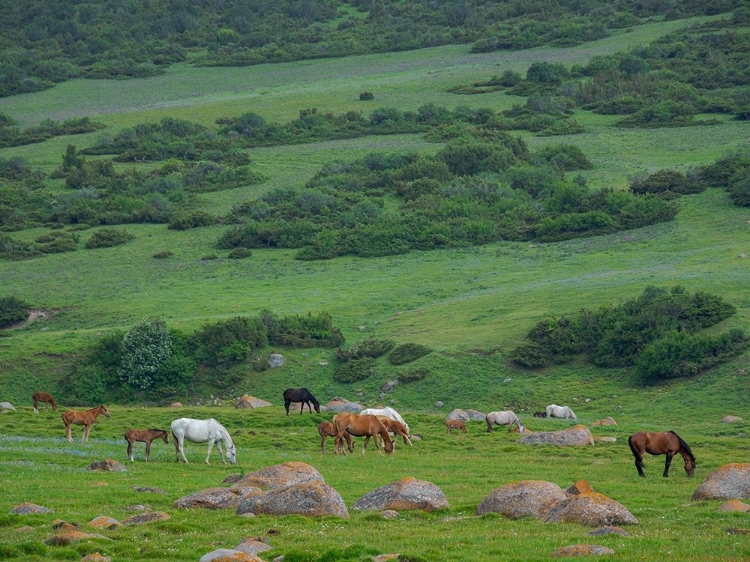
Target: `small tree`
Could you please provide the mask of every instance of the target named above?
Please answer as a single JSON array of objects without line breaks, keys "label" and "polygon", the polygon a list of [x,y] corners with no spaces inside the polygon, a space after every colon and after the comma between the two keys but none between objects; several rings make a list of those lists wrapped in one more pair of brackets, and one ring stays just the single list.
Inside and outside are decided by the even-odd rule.
[{"label": "small tree", "polygon": [[121,359],[120,368],[118,374],[121,380],[141,389],[147,389],[153,386],[155,374],[172,353],[172,343],[170,334],[163,319],[153,317],[142,321],[128,331],[122,341]]}]

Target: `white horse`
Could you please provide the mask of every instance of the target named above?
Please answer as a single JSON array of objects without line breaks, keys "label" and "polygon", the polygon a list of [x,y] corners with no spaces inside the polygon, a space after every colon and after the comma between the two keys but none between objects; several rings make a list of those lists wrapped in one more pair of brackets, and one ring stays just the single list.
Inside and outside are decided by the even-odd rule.
[{"label": "white horse", "polygon": [[410,434],[410,430],[408,424],[404,420],[402,416],[394,409],[390,407],[383,407],[385,408],[375,409],[373,408],[362,410],[359,415],[372,415],[386,417],[395,421],[397,421],[403,424],[405,428],[407,433]]},{"label": "white horse", "polygon": [[570,419],[575,420],[578,419],[569,406],[560,406],[553,404],[546,407],[546,417],[549,418]]},{"label": "white horse", "polygon": [[209,464],[209,459],[214,443],[218,449],[223,463],[226,464],[224,453],[221,446],[221,441],[225,443],[227,457],[232,465],[236,464],[236,449],[228,432],[216,419],[199,420],[187,418],[175,419],[171,424],[171,430],[176,453],[176,462],[180,462],[180,454],[185,463],[189,463],[184,453],[184,439],[196,443],[203,443],[208,442],[208,452],[204,463]]},{"label": "white horse", "polygon": [[508,425],[508,431],[511,432],[513,424],[516,424],[520,433],[524,433],[524,427],[517,415],[512,411],[497,411],[495,412],[491,412],[486,415],[485,420],[487,424],[487,432],[492,432],[493,425]]}]

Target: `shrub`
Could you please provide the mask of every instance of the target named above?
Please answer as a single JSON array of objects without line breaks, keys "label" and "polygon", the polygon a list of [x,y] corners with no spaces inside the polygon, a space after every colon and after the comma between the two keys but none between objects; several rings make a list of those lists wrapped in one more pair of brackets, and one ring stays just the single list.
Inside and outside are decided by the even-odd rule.
[{"label": "shrub", "polygon": [[374,94],[373,93],[368,91],[365,91],[360,93],[359,98],[360,101],[365,101],[374,100],[375,98]]},{"label": "shrub", "polygon": [[106,387],[102,372],[94,365],[82,365],[75,370],[71,375],[64,380],[62,384],[64,394],[75,404],[100,404],[104,402],[104,398]]},{"label": "shrub", "polygon": [[411,362],[430,353],[432,350],[427,347],[420,344],[406,343],[395,348],[388,357],[389,362],[394,365],[398,365]]},{"label": "shrub", "polygon": [[267,344],[268,340],[268,331],[261,319],[242,317],[236,317],[229,320],[202,326],[192,337],[197,347],[196,356],[212,367],[235,364],[247,360],[251,352]]},{"label": "shrub", "polygon": [[336,351],[337,358],[342,362],[365,357],[376,358],[382,356],[393,348],[396,343],[392,340],[380,340],[373,338],[368,338],[347,349],[338,348]]},{"label": "shrub", "polygon": [[630,190],[636,194],[654,193],[659,194],[684,194],[697,193],[704,190],[705,186],[697,182],[692,180],[684,174],[676,170],[670,169],[662,169],[644,178],[638,178],[631,181],[630,186]]},{"label": "shrub", "polygon": [[86,243],[84,248],[89,249],[112,247],[124,244],[134,239],[134,235],[125,230],[114,229],[110,228],[103,228],[93,234],[91,238]]},{"label": "shrub", "polygon": [[194,211],[187,213],[181,214],[174,217],[168,222],[168,229],[185,230],[200,227],[214,225],[217,221],[216,217],[204,211]]},{"label": "shrub", "polygon": [[326,311],[313,316],[311,312],[306,316],[299,315],[279,317],[269,311],[262,311],[261,319],[268,331],[268,340],[270,344],[277,345],[302,348],[317,347],[339,347],[344,341],[344,336],[338,328],[332,325],[332,318]]},{"label": "shrub", "polygon": [[541,345],[534,343],[522,345],[516,348],[511,352],[510,357],[512,362],[518,365],[529,368],[541,368],[552,364],[552,358],[548,352]]},{"label": "shrub", "polygon": [[555,168],[567,171],[593,169],[593,164],[582,150],[577,145],[564,144],[550,145],[546,146],[539,151],[537,157],[550,164]]},{"label": "shrub", "polygon": [[22,300],[13,296],[0,298],[0,327],[4,327],[27,319],[31,308],[31,306]]},{"label": "shrub", "polygon": [[362,358],[358,359],[354,359],[338,365],[333,374],[334,380],[341,383],[350,383],[366,379],[372,375],[374,371],[374,359],[370,358]]},{"label": "shrub", "polygon": [[238,247],[233,250],[229,253],[227,257],[231,259],[242,259],[252,256],[252,251],[248,248],[242,247]]},{"label": "shrub", "polygon": [[219,256],[216,254],[211,253],[213,254],[208,254],[201,257],[201,260],[208,261],[215,260],[219,259]]},{"label": "shrub", "polygon": [[425,379],[429,374],[429,370],[421,368],[417,369],[408,370],[403,372],[398,375],[398,380],[402,383],[407,383],[416,382]]},{"label": "shrub", "polygon": [[171,347],[172,341],[164,319],[154,317],[141,321],[130,329],[125,335],[122,341],[122,355],[118,375],[121,380],[140,389],[149,389],[155,384],[154,375],[172,353]]},{"label": "shrub", "polygon": [[173,252],[168,250],[167,251],[163,251],[161,252],[155,253],[152,257],[156,259],[165,259],[171,257],[173,254]]}]

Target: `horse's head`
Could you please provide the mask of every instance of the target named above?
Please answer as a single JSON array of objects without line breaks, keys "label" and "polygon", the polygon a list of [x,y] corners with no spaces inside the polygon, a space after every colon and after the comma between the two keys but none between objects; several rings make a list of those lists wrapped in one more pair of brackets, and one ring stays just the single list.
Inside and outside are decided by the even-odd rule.
[{"label": "horse's head", "polygon": [[317,413],[320,413],[320,404],[318,402],[314,402],[313,404],[314,408]]},{"label": "horse's head", "polygon": [[105,405],[101,405],[97,408],[100,410],[101,414],[105,415],[106,417],[110,417],[110,414],[108,410]]},{"label": "horse's head", "polygon": [[169,442],[169,435],[167,431],[163,430],[161,430],[161,437],[167,445]]},{"label": "horse's head", "polygon": [[383,439],[384,443],[384,447],[385,453],[390,455],[393,454],[394,446],[394,441],[389,439],[384,438]]},{"label": "horse's head", "polygon": [[693,458],[686,459],[685,464],[685,470],[688,476],[689,477],[693,477],[695,469],[696,463],[694,456]]}]

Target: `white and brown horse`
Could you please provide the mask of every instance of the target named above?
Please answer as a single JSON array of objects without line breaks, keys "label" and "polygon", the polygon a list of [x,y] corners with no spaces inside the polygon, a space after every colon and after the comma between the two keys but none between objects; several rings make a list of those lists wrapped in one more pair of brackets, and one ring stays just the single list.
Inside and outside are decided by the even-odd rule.
[{"label": "white and brown horse", "polygon": [[103,404],[96,407],[85,411],[67,410],[62,414],[62,419],[66,427],[66,436],[69,443],[73,442],[71,431],[72,425],[83,425],[84,427],[82,442],[88,442],[90,430],[92,425],[99,415],[104,415],[110,417],[108,410]]},{"label": "white and brown horse", "polygon": [[168,443],[168,432],[160,429],[130,429],[124,435],[124,437],[128,443],[127,452],[128,457],[131,462],[134,461],[133,452],[133,447],[136,441],[145,443],[145,462],[149,462],[151,444],[154,439],[161,438],[166,443]]},{"label": "white and brown horse", "polygon": [[45,403],[45,412],[47,409],[50,405],[55,413],[58,410],[56,400],[51,394],[43,392],[37,392],[32,395],[33,409],[34,413],[38,413],[38,403]]},{"label": "white and brown horse", "polygon": [[[393,454],[394,445],[387,430],[377,417],[373,415],[361,415],[350,413],[339,413],[333,418],[333,422],[336,432],[336,450],[337,454],[343,454],[343,443],[346,433],[356,437],[366,437],[362,451],[364,453],[370,437],[374,437],[379,436],[383,441],[386,454]],[[380,453],[380,447],[377,439],[375,439],[376,447]]]}]

